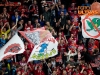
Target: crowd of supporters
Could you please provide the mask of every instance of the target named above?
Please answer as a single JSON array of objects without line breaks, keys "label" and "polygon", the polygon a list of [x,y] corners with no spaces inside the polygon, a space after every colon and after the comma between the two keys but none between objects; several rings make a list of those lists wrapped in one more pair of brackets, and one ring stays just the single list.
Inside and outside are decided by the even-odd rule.
[{"label": "crowd of supporters", "polygon": [[[17,7],[11,6],[7,7],[3,7],[3,10],[1,14],[0,12],[0,49],[19,31],[31,31],[35,29],[36,28],[45,27],[45,29],[50,31],[51,33],[55,38],[58,42],[58,55],[57,55],[54,57],[42,60],[34,61],[27,63],[27,61],[34,47],[32,44],[31,44],[24,38],[19,34],[20,38],[23,40],[25,47],[25,52],[21,54],[16,55],[12,57],[1,61],[0,64],[0,75],[96,75],[93,70],[91,66],[90,62],[92,62],[92,56],[99,54],[99,40],[91,39],[92,38],[88,39],[84,38],[83,39],[81,26],[82,26],[80,15],[78,15],[77,5],[76,4],[78,3],[72,2],[68,8],[66,8],[66,5],[62,4],[60,0],[54,0],[54,2],[47,2],[46,0],[42,0],[40,5],[36,4],[38,3],[37,0],[32,0],[34,1],[28,0],[30,1],[25,0],[22,4],[22,5]],[[87,0],[84,1],[86,2],[81,5],[84,6],[90,6],[90,5]]]}]

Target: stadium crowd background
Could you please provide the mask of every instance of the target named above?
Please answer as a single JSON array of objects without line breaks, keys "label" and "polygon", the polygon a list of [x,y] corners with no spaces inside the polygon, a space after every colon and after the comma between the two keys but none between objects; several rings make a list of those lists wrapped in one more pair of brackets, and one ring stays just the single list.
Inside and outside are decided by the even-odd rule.
[{"label": "stadium crowd background", "polygon": [[[0,62],[0,75],[100,75],[100,70],[97,70],[97,68],[92,68],[90,62],[94,61],[92,57],[97,54],[99,54],[100,46],[100,42],[99,40],[91,39],[86,39],[82,37],[82,33],[81,28],[82,25],[80,19],[81,21],[80,15],[78,15],[77,9],[78,5],[86,6],[90,6],[91,2],[89,4],[88,0],[84,0],[84,3],[82,3],[81,0],[78,2],[74,0],[73,1],[69,0],[66,3],[66,0],[54,0],[54,2],[49,2],[45,0],[40,1],[38,0],[32,0],[34,1],[28,0],[30,1],[24,0],[26,1],[22,1],[21,6],[14,6],[0,7],[1,9],[3,8],[2,12],[0,14],[0,48],[1,48],[19,31],[31,31],[35,29],[36,28],[44,27],[52,33],[52,34],[57,40],[59,44],[58,45],[58,50],[59,52],[57,56],[47,59],[36,61],[29,62],[27,65],[27,61],[33,48],[33,45],[32,45],[24,38],[19,34],[25,45],[25,51],[23,54],[19,54],[13,57],[7,59]],[[0,3],[5,3],[6,0],[2,0],[4,1]],[[81,3],[79,4],[80,1]],[[70,48],[73,47],[75,48]],[[15,59],[16,57],[16,61]]]}]

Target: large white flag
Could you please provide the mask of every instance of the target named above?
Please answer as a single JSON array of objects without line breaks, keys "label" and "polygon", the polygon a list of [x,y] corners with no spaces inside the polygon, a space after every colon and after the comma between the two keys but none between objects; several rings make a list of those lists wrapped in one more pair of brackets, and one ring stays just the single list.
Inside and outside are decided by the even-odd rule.
[{"label": "large white flag", "polygon": [[57,50],[58,42],[53,38],[55,37],[50,37],[43,42],[38,45],[35,46],[29,58],[28,62],[35,60],[39,60],[46,59],[50,57],[52,57],[58,54],[58,48]]},{"label": "large white flag", "polygon": [[25,48],[24,49],[24,44],[20,38],[16,33],[7,43],[2,49],[1,47],[0,54],[0,61],[4,59],[6,59],[14,55],[19,54],[24,52]]},{"label": "large white flag", "polygon": [[100,39],[100,15],[96,15],[90,16],[83,15],[82,17],[81,15],[82,27],[82,34],[84,38],[89,38]]}]

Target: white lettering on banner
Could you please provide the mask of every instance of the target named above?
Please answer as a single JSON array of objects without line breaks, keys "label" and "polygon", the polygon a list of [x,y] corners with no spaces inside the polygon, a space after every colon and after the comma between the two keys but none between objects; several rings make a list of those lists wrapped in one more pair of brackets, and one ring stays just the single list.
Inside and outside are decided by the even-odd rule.
[{"label": "white lettering on banner", "polygon": [[28,38],[31,42],[32,40],[32,43],[36,45],[40,43],[40,39],[39,35],[40,35],[38,31],[37,32],[29,33],[25,33],[25,34]]}]

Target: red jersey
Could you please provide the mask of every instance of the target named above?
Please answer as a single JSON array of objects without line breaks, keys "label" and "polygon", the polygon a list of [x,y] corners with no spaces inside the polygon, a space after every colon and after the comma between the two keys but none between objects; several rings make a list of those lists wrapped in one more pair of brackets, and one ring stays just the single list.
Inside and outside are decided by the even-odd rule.
[{"label": "red jersey", "polygon": [[27,25],[26,27],[25,25],[24,31],[32,31],[33,30],[33,26],[31,25]]},{"label": "red jersey", "polygon": [[66,52],[66,49],[67,45],[65,44],[59,44],[58,46],[58,50],[61,52]]},{"label": "red jersey", "polygon": [[96,40],[95,39],[94,43],[99,49],[99,42],[100,41]]},{"label": "red jersey", "polygon": [[88,72],[88,74],[94,75],[94,72],[91,70],[86,71]]},{"label": "red jersey", "polygon": [[23,53],[26,59],[26,63],[27,62],[31,52],[30,51],[29,49],[28,51],[24,51],[24,53]]},{"label": "red jersey", "polygon": [[78,29],[74,29],[74,31],[72,28],[71,33],[72,35],[73,33],[74,37],[76,37],[77,39],[78,35]]},{"label": "red jersey", "polygon": [[68,10],[70,15],[73,15],[73,12],[71,11],[73,11],[77,8],[75,7],[69,7]]},{"label": "red jersey", "polygon": [[82,44],[83,45],[78,45],[78,51],[83,51],[84,49],[84,45]]},{"label": "red jersey", "polygon": [[43,71],[41,71],[37,70],[35,75],[45,75]]}]

